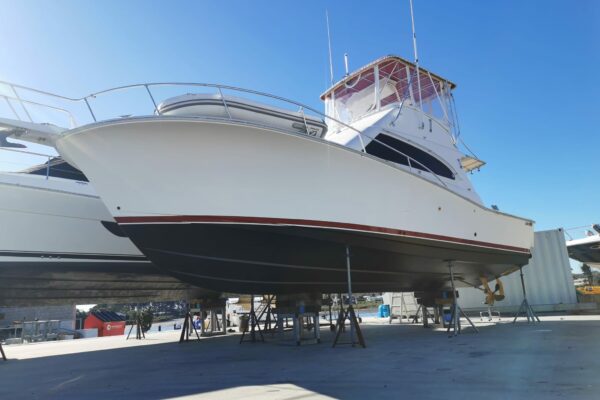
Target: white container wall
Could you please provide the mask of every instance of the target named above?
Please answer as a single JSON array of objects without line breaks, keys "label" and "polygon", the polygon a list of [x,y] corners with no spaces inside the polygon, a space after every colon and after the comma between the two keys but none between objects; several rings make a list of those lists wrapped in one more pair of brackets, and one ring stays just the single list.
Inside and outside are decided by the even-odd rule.
[{"label": "white container wall", "polygon": [[[572,276],[564,235],[562,229],[535,232],[534,245],[531,262],[523,268],[525,286],[529,303],[533,306],[555,306],[561,304],[568,305],[577,303],[576,293]],[[516,308],[521,304],[523,297],[519,270],[507,276],[502,278],[505,291],[505,300],[495,303],[495,308]],[[483,291],[473,288],[460,288],[459,293],[459,304],[465,310],[486,308]],[[489,286],[493,289],[496,282],[492,281]]]}]

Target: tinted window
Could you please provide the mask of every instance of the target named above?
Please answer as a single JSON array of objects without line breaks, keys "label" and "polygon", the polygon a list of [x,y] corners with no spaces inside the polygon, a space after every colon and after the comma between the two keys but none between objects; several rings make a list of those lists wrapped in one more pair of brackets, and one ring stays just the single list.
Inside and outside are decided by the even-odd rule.
[{"label": "tinted window", "polygon": [[[430,171],[436,174],[450,179],[454,179],[454,174],[446,165],[430,154],[405,142],[384,134],[380,134],[366,146],[367,153],[382,159],[403,165],[411,166],[413,168],[429,172]],[[413,160],[409,160],[406,156],[410,157]]]},{"label": "tinted window", "polygon": [[[50,165],[49,176],[86,182],[88,182],[87,177],[79,170],[75,168],[63,160],[55,158],[49,161]],[[47,175],[47,170],[48,162],[34,167],[24,172],[35,175]]]}]

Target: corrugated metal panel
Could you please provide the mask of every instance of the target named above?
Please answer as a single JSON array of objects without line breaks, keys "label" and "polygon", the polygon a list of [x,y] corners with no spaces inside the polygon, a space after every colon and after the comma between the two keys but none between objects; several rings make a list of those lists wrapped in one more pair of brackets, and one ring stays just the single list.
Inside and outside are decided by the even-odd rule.
[{"label": "corrugated metal panel", "polygon": [[[528,300],[531,305],[575,304],[577,300],[564,236],[562,229],[536,232],[534,239],[534,246],[530,263],[523,267],[523,271]],[[494,304],[499,307],[510,307],[519,306],[523,299],[519,270],[501,279],[503,280],[505,291],[505,299]],[[460,288],[459,293],[459,303],[463,309],[472,309],[486,307],[483,303],[484,296],[482,291],[474,288]],[[494,287],[495,281],[490,283],[490,287]]]}]

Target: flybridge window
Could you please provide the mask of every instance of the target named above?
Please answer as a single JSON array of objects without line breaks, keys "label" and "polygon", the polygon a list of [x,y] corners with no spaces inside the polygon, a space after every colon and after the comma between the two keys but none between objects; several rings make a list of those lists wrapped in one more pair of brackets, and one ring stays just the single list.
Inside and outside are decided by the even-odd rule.
[{"label": "flybridge window", "polygon": [[[327,115],[346,124],[351,123],[372,112],[387,106],[404,102],[420,107],[426,113],[441,121],[451,121],[452,107],[450,95],[453,84],[423,69],[417,70],[414,64],[395,56],[386,57],[367,66],[346,78],[323,95]],[[331,124],[335,130],[335,124]]]},{"label": "flybridge window", "polygon": [[442,162],[430,154],[405,142],[384,134],[380,134],[366,146],[367,153],[382,159],[424,171],[431,172],[437,175],[450,179],[455,179],[454,175],[450,169]]}]

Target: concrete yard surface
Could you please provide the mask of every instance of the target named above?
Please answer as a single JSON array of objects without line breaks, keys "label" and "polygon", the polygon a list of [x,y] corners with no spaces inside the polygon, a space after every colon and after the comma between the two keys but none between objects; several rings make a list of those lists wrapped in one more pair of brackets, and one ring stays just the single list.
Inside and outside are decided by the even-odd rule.
[{"label": "concrete yard surface", "polygon": [[265,343],[239,343],[240,335],[207,338],[180,344],[177,331],[148,334],[145,340],[125,340],[124,336],[5,346],[8,362],[0,362],[0,399],[222,399],[307,399],[326,398],[359,399],[395,398],[416,399],[555,399],[600,399],[600,316],[565,316],[561,317],[543,317],[540,324],[512,323],[508,318],[490,324],[474,319],[480,330],[479,335],[467,328],[461,336],[449,338],[443,329],[425,329],[420,325],[400,325],[397,321],[390,325],[380,320],[370,319],[361,325],[367,344],[367,349],[347,346],[331,347],[333,336],[329,329],[322,328],[322,343],[298,346],[267,334]]}]

